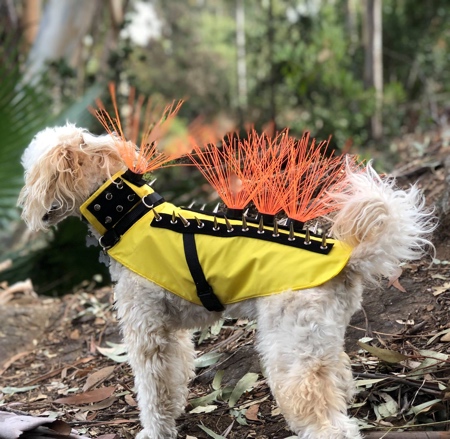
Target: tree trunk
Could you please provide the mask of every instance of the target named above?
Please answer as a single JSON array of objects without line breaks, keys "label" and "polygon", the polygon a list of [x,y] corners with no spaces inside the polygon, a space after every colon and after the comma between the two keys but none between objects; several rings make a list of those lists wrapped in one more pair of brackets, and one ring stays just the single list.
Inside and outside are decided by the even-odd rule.
[{"label": "tree trunk", "polygon": [[79,51],[82,40],[90,28],[98,2],[95,0],[49,0],[46,5],[37,36],[28,57],[26,69],[24,76],[24,82],[33,84],[37,79],[42,71],[45,70],[47,61],[65,59],[69,65],[76,68],[79,55]]},{"label": "tree trunk", "polygon": [[248,100],[247,80],[246,57],[245,19],[244,0],[236,0],[236,37],[237,59],[237,74],[238,96],[238,108],[241,127],[243,125],[245,112],[247,108]]},{"label": "tree trunk", "polygon": [[365,68],[364,81],[367,88],[373,87],[375,91],[376,107],[373,115],[371,119],[371,129],[372,137],[376,140],[380,139],[383,133],[382,118],[383,84],[382,40],[382,0],[366,0],[365,20],[364,24],[365,40]]}]

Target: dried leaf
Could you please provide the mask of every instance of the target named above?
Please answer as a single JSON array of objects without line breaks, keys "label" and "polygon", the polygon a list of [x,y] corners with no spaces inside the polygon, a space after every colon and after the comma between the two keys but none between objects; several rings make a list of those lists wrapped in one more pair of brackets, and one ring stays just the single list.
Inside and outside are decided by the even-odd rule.
[{"label": "dried leaf", "polygon": [[203,425],[199,425],[197,426],[210,436],[214,439],[226,439],[225,437],[215,433],[211,430]]},{"label": "dried leaf", "polygon": [[217,409],[218,406],[216,405],[208,405],[204,406],[198,406],[191,410],[189,413],[193,414],[206,413],[210,413]]},{"label": "dried leaf", "polygon": [[60,398],[54,401],[55,403],[77,405],[91,403],[102,401],[108,398],[114,393],[115,387],[104,387],[87,392],[63,398]]},{"label": "dried leaf", "polygon": [[39,386],[33,385],[35,386],[16,387],[6,387],[0,388],[0,391],[5,394],[9,394],[22,393],[27,392],[34,389],[38,387]]},{"label": "dried leaf", "polygon": [[109,358],[118,363],[120,363],[128,361],[128,357],[126,353],[126,348],[124,344],[117,344],[108,342],[106,343],[112,347],[108,348],[105,348],[97,346],[96,345],[96,349],[103,355]]},{"label": "dried leaf", "polygon": [[221,384],[225,370],[218,370],[215,375],[212,383],[212,387],[215,391],[216,390],[220,389]]},{"label": "dried leaf", "polygon": [[383,361],[390,363],[398,363],[407,359],[408,357],[398,352],[392,351],[393,350],[384,349],[372,346],[358,341],[359,346],[370,353],[377,357]]},{"label": "dried leaf", "polygon": [[446,282],[441,286],[437,287],[433,287],[434,292],[433,293],[434,296],[437,296],[449,290],[450,288],[450,282]]},{"label": "dried leaf", "polygon": [[383,419],[392,417],[398,415],[399,408],[397,403],[391,396],[384,392],[380,392],[379,395],[383,398],[385,402],[379,405],[374,407],[377,419]]},{"label": "dried leaf", "polygon": [[438,403],[442,402],[442,400],[440,399],[436,399],[411,407],[407,414],[410,415],[410,414],[414,414],[416,415],[422,412],[428,411],[431,407]]},{"label": "dried leaf", "polygon": [[258,404],[253,404],[255,405],[250,406],[245,413],[246,420],[247,419],[253,421],[259,421],[258,414],[260,405]]},{"label": "dried leaf", "polygon": [[229,406],[233,408],[242,395],[244,393],[252,388],[258,378],[258,373],[248,373],[242,377],[238,382],[233,390],[231,395],[228,401]]},{"label": "dried leaf", "polygon": [[214,352],[210,352],[205,354],[200,357],[196,358],[194,363],[196,368],[202,368],[216,364],[223,354],[221,353]]},{"label": "dried leaf", "polygon": [[137,403],[131,394],[126,394],[124,398],[126,403],[130,406],[133,407],[137,407],[138,404]]},{"label": "dried leaf", "polygon": [[194,407],[201,406],[210,405],[208,404],[214,401],[222,394],[222,390],[218,389],[209,394],[202,397],[196,398],[189,401],[190,405]]},{"label": "dried leaf", "polygon": [[91,389],[112,375],[114,371],[115,367],[116,366],[110,366],[103,368],[89,375],[84,386],[83,387],[83,392],[85,392]]},{"label": "dried leaf", "polygon": [[368,388],[372,387],[372,385],[377,383],[386,379],[387,378],[380,378],[376,379],[366,379],[358,380],[354,383],[357,387],[361,387],[366,386],[364,387]]},{"label": "dried leaf", "polygon": [[117,402],[117,398],[116,396],[112,396],[100,402],[81,408],[83,409],[81,410],[92,411],[103,410],[113,405],[116,400]]}]

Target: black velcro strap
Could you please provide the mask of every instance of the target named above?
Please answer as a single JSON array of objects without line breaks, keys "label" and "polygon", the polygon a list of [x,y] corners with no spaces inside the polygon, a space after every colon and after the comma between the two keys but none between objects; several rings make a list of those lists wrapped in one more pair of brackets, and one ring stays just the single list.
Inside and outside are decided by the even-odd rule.
[{"label": "black velcro strap", "polygon": [[164,198],[156,192],[146,195],[139,204],[130,211],[124,215],[122,219],[111,229],[106,232],[102,237],[100,241],[101,246],[105,249],[108,249],[112,247],[119,241],[121,236],[126,233],[126,231],[154,207],[164,202]]},{"label": "black velcro strap", "polygon": [[191,274],[197,289],[197,294],[204,307],[209,311],[214,311],[219,312],[224,311],[224,307],[214,293],[212,288],[206,279],[198,257],[195,240],[195,234],[183,234],[183,241],[186,260]]}]

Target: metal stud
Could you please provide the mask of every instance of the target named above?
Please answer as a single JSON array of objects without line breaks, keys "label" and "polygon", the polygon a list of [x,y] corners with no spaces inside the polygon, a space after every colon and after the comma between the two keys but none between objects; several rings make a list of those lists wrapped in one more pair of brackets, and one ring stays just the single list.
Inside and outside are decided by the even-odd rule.
[{"label": "metal stud", "polygon": [[307,227],[305,234],[305,239],[304,243],[305,245],[309,245],[311,244],[310,233],[309,227],[308,229]]},{"label": "metal stud", "polygon": [[242,217],[242,231],[245,232],[249,230],[249,227],[248,227],[245,214],[243,214]]},{"label": "metal stud", "polygon": [[113,197],[113,195],[112,194],[108,192],[105,196],[107,200],[111,200]]},{"label": "metal stud", "polygon": [[170,220],[171,224],[176,224],[177,222],[177,217],[175,211],[173,211],[171,221]]},{"label": "metal stud", "polygon": [[122,205],[118,205],[117,207],[116,205],[116,210],[117,212],[121,212],[123,211],[123,207]]},{"label": "metal stud", "polygon": [[108,215],[105,219],[105,224],[111,223],[112,222],[112,218],[109,216]]},{"label": "metal stud", "polygon": [[217,218],[215,215],[214,218],[213,231],[219,231],[220,229],[219,225],[218,224]]},{"label": "metal stud", "polygon": [[188,227],[190,224],[190,222],[179,213],[178,212],[178,217],[179,217],[184,226],[184,227]]},{"label": "metal stud", "polygon": [[95,203],[94,208],[95,211],[99,211],[101,208],[102,207],[98,204],[96,204]]},{"label": "metal stud", "polygon": [[275,219],[274,223],[272,236],[275,237],[279,237],[280,235],[278,229],[278,223]]},{"label": "metal stud", "polygon": [[161,214],[160,216],[159,213],[154,209],[152,209],[152,211],[154,215],[156,221],[158,222],[162,220]]},{"label": "metal stud", "polygon": [[290,222],[289,229],[289,233],[288,240],[290,241],[294,241],[295,239],[294,227],[294,223],[292,222]]},{"label": "metal stud", "polygon": [[200,229],[204,227],[204,223],[199,219],[195,216],[194,217],[197,223],[197,227]]},{"label": "metal stud", "polygon": [[135,194],[131,194],[127,196],[127,200],[131,202],[134,201],[135,197]]},{"label": "metal stud", "polygon": [[321,247],[319,247],[323,250],[327,249],[327,239],[326,232],[325,230],[322,234],[322,240]]},{"label": "metal stud", "polygon": [[120,182],[116,184],[117,189],[121,190],[122,188],[123,190],[123,181],[121,180]]},{"label": "metal stud", "polygon": [[265,232],[264,228],[263,217],[261,214],[260,218],[257,232],[259,234],[263,234]]},{"label": "metal stud", "polygon": [[233,232],[234,229],[232,225],[226,216],[224,216],[225,224],[226,222],[227,232],[229,233]]}]

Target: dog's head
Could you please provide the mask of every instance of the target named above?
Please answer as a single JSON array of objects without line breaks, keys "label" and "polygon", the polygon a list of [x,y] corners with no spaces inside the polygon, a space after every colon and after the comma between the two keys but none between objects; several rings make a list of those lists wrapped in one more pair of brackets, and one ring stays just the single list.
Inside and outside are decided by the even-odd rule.
[{"label": "dog's head", "polygon": [[23,208],[22,216],[31,230],[46,230],[52,225],[71,215],[79,215],[79,207],[107,178],[125,167],[117,149],[118,139],[110,135],[94,136],[84,129],[68,123],[65,126],[45,129],[37,134],[25,151],[21,159],[25,170],[25,185],[21,191],[18,202]]}]

